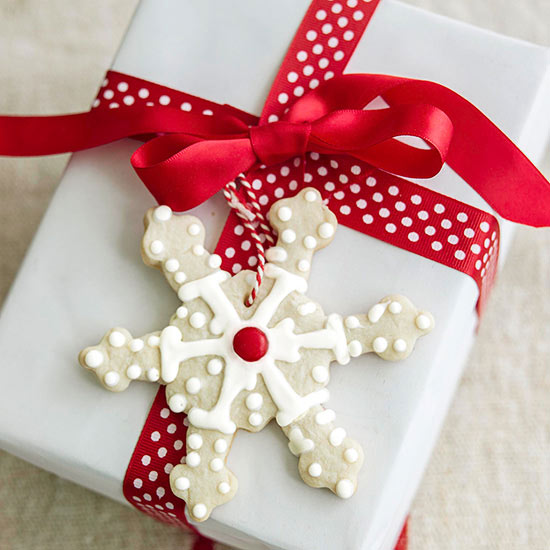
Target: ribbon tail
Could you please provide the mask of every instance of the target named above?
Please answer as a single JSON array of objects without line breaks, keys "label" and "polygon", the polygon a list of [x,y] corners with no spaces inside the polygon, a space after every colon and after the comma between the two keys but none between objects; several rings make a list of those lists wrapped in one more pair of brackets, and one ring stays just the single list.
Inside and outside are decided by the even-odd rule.
[{"label": "ribbon tail", "polygon": [[139,177],[158,202],[169,206],[176,211],[184,211],[195,207],[207,200],[241,173],[249,170],[257,161],[249,139],[215,140],[201,140],[189,136],[173,134],[156,138],[146,143],[133,154],[131,162]]}]

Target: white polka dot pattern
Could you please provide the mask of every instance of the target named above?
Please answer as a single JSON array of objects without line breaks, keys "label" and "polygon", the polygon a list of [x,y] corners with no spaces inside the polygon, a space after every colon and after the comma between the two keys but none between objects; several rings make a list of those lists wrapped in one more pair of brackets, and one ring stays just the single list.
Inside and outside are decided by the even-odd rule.
[{"label": "white polka dot pattern", "polygon": [[189,529],[184,512],[184,501],[173,496],[169,482],[169,474],[174,465],[184,460],[185,453],[184,442],[186,438],[187,428],[184,424],[184,415],[172,412],[166,403],[164,387],[160,387],[141,435],[130,462],[124,482],[123,489],[125,497],[138,509],[160,521],[178,526],[185,529]]}]

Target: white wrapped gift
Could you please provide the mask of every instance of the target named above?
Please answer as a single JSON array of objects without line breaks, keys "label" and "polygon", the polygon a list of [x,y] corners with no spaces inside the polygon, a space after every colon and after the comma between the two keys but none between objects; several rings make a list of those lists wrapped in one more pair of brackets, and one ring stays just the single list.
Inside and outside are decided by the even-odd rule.
[{"label": "white wrapped gift", "polygon": [[[0,387],[0,441],[7,450],[35,464],[123,503],[123,477],[157,387],[138,383],[122,394],[107,393],[77,362],[78,350],[97,341],[109,327],[123,325],[136,335],[165,326],[178,301],[158,273],[142,265],[139,249],[144,211],[154,203],[128,164],[136,143],[126,140],[74,155],[40,227],[4,307],[0,321],[3,383]],[[330,405],[350,435],[364,446],[366,457],[357,492],[350,500],[340,501],[331,492],[310,489],[299,478],[295,457],[289,453],[284,435],[273,425],[258,434],[239,433],[227,463],[239,479],[239,492],[232,501],[216,509],[199,531],[220,541],[245,549],[313,550],[318,548],[388,550],[396,540],[430,454],[472,344],[478,319],[475,310],[479,289],[469,276],[341,226],[333,244],[316,256],[308,293],[328,310],[351,315],[361,303],[365,310],[388,292],[404,294],[436,317],[437,328],[419,343],[414,353],[404,362],[390,365],[373,356],[362,356],[347,367],[333,368]],[[115,70],[258,114],[279,66],[310,1],[306,0],[202,0],[142,0],[113,65]],[[550,130],[549,52],[543,48],[513,40],[410,7],[395,0],[387,0],[377,9],[345,72],[382,73],[432,80],[450,87],[477,105],[535,161],[539,160]],[[444,169],[434,180],[419,183],[483,209],[490,209],[452,170]],[[196,210],[207,226],[207,246],[213,250],[228,211],[223,199],[216,196]],[[501,262],[506,254],[514,228],[502,223]],[[343,255],[339,251],[351,246],[361,254]]]}]

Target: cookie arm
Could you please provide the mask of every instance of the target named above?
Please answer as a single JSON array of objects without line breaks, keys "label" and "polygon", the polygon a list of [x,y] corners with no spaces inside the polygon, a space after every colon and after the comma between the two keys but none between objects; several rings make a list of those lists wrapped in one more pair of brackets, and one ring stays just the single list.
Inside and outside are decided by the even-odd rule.
[{"label": "cookie arm", "polygon": [[335,417],[335,412],[318,405],[313,407],[304,415],[300,417],[287,426],[282,428],[289,439],[289,449],[295,456],[299,456],[298,466],[300,475],[307,485],[318,488],[324,487],[329,489],[342,498],[350,498],[354,493],[357,486],[357,477],[362,465],[364,458],[363,450],[357,442],[347,436],[346,431],[334,423]]},{"label": "cookie arm", "polygon": [[190,426],[187,432],[186,443],[187,451],[185,464],[175,466],[170,472],[170,485],[173,493],[186,502],[189,513],[194,520],[202,521],[207,520],[214,508],[232,499],[236,493],[238,486],[237,477],[226,467],[226,460],[235,434],[228,435],[214,430],[200,429]]},{"label": "cookie arm", "polygon": [[169,284],[176,291],[185,283],[202,278],[215,271],[219,271],[221,260],[219,255],[209,253],[204,247],[205,233],[204,226],[198,218],[188,215],[174,215],[168,206],[160,206],[148,210],[144,218],[145,231],[142,241],[142,258],[145,263],[162,271]]},{"label": "cookie arm", "polygon": [[269,262],[277,265],[292,273],[308,279],[314,253],[328,245],[332,241],[337,225],[336,217],[322,201],[320,193],[312,188],[305,188],[294,197],[277,201],[270,209],[268,216],[271,225],[279,235],[276,246],[268,249],[266,256]]},{"label": "cookie arm", "polygon": [[124,328],[115,328],[107,332],[98,345],[85,348],[79,355],[79,362],[86,369],[94,372],[104,387],[111,391],[116,392],[125,391],[132,381],[137,380],[162,383],[160,379],[160,359],[159,340],[160,332],[153,332],[139,338],[135,338]]},{"label": "cookie arm", "polygon": [[344,320],[344,327],[350,355],[354,357],[365,353],[374,352],[382,358],[391,361],[402,360],[410,355],[418,338],[427,334],[434,328],[434,320],[432,314],[417,309],[409,299],[399,295],[391,295],[384,298],[370,309],[367,314],[351,315]]}]

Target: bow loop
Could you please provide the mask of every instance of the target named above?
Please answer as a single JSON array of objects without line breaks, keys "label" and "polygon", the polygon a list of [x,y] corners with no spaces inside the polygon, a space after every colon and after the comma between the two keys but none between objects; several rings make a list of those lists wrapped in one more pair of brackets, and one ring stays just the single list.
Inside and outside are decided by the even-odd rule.
[{"label": "bow loop", "polygon": [[251,127],[249,132],[251,144],[256,156],[260,162],[266,165],[274,165],[297,156],[303,156],[308,149],[309,139],[311,131],[311,124],[307,123],[294,123],[286,121],[278,121],[269,124]]}]

